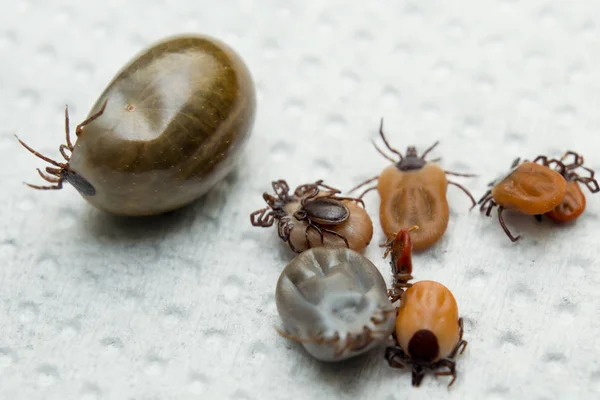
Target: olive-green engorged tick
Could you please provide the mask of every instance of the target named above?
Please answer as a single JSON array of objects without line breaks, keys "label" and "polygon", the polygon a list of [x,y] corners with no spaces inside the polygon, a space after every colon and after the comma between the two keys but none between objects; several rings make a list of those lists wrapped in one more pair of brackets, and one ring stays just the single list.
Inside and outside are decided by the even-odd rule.
[{"label": "olive-green engorged tick", "polygon": [[86,200],[96,207],[114,214],[133,216],[158,214],[179,208],[200,197],[233,169],[253,127],[256,105],[255,87],[250,72],[240,57],[224,43],[206,36],[181,36],[161,41],[138,55],[116,75],[92,108],[87,120],[78,125],[76,131],[77,140],[72,144],[69,135],[69,122],[67,109],[65,115],[67,142],[59,147],[66,162],[58,162],[40,154],[19,140],[31,152],[53,165],[37,172],[52,186],[29,185],[37,189],[61,189],[65,181],[72,184]]}]

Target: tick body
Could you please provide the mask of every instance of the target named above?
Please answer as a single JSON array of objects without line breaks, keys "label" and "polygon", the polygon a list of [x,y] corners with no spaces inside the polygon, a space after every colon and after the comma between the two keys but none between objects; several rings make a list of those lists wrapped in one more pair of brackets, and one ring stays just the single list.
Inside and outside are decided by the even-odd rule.
[{"label": "tick body", "polygon": [[398,345],[386,348],[386,358],[390,366],[398,368],[412,367],[412,386],[419,386],[426,372],[445,368],[447,370],[434,372],[439,376],[452,376],[449,386],[453,384],[456,378],[456,372],[454,359],[458,352],[462,353],[467,346],[467,342],[462,339],[463,333],[463,327],[462,318],[459,318],[456,300],[450,291],[442,284],[432,281],[420,281],[415,283],[403,293],[396,321],[395,338]]},{"label": "tick body", "polygon": [[366,258],[359,253],[345,248],[318,247],[306,251],[295,257],[283,270],[276,287],[276,301],[277,309],[285,328],[285,332],[279,332],[284,336],[302,344],[309,354],[322,361],[338,361],[359,355],[386,341],[394,329],[396,312],[388,298],[385,281],[375,266]]},{"label": "tick body", "polygon": [[256,103],[254,86],[250,73],[241,58],[224,43],[205,36],[183,36],[162,41],[138,55],[116,75],[92,108],[89,117],[76,128],[76,141],[72,143],[69,131],[69,115],[65,111],[66,143],[59,147],[66,162],[57,162],[26,147],[52,165],[41,176],[53,185],[45,186],[30,185],[38,189],[61,189],[64,182],[71,183],[87,201],[96,207],[114,214],[133,216],[158,214],[182,207],[203,195],[233,169],[250,135],[254,122]]},{"label": "tick body", "polygon": [[393,303],[400,299],[405,289],[413,285],[408,281],[412,280],[412,247],[411,232],[418,229],[418,226],[411,227],[413,228],[400,230],[394,237],[384,244],[385,248],[384,258],[391,254],[390,264],[393,276],[392,287],[388,292],[390,299]]},{"label": "tick body", "polygon": [[[567,151],[561,159],[561,163],[553,168],[562,175],[566,181],[566,193],[564,198],[560,204],[552,210],[545,214],[547,216],[555,222],[564,223],[572,221],[576,219],[584,212],[586,205],[586,197],[581,188],[580,184],[585,185],[591,193],[596,193],[600,192],[600,187],[597,181],[594,177],[595,175],[594,171],[584,166],[584,157],[572,151]],[[571,156],[572,162],[568,163],[564,162]],[[587,176],[579,175],[584,172]]]},{"label": "tick body", "polygon": [[380,222],[386,237],[391,237],[401,230],[417,225],[420,229],[412,235],[412,242],[415,250],[422,250],[436,243],[443,235],[447,228],[449,220],[449,207],[446,195],[448,184],[456,185],[467,194],[475,206],[475,201],[469,191],[457,183],[448,180],[446,175],[473,176],[468,174],[461,174],[445,171],[435,162],[426,160],[426,155],[439,143],[437,142],[419,156],[415,147],[410,146],[404,155],[390,146],[383,132],[383,118],[379,130],[380,135],[388,150],[397,155],[397,160],[387,155],[375,145],[376,149],[385,157],[394,163],[383,170],[379,176],[368,180],[357,186],[352,191],[377,180],[377,185],[367,188],[359,198],[363,197],[369,191],[377,189],[381,199],[380,208]]},{"label": "tick body", "polygon": [[562,202],[566,193],[566,182],[562,175],[547,166],[561,162],[557,160],[549,160],[543,156],[539,156],[532,162],[527,161],[521,162],[518,158],[513,162],[510,172],[505,176],[491,183],[490,188],[479,201],[481,211],[490,216],[492,209],[498,205],[498,219],[503,229],[512,242],[517,241],[520,236],[513,236],[504,221],[502,213],[506,209],[515,210],[527,215],[534,215],[544,214],[552,210]]},{"label": "tick body", "polygon": [[319,246],[344,247],[359,251],[363,249],[370,243],[373,233],[372,222],[359,199],[339,196],[340,191],[334,188],[324,184],[322,180],[298,186],[292,194],[287,183],[284,179],[272,182],[274,194],[264,193],[263,197],[268,207],[253,212],[250,216],[251,225],[261,227],[269,227],[277,224],[278,233],[280,238],[287,243],[292,250],[298,253],[310,248]]}]

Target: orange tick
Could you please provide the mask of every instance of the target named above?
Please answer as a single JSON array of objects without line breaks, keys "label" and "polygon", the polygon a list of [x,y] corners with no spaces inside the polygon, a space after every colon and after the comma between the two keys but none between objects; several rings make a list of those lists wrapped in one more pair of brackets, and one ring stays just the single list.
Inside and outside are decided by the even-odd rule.
[{"label": "orange tick", "polygon": [[[574,220],[580,216],[584,211],[586,206],[586,198],[579,184],[580,183],[584,184],[592,193],[596,193],[600,191],[600,187],[597,181],[594,177],[595,174],[593,170],[583,166],[584,161],[584,157],[572,151],[567,151],[561,159],[561,164],[554,168],[558,172],[566,179],[566,194],[562,202],[556,207],[545,214],[551,219],[556,222],[569,222]],[[580,176],[577,170],[582,169],[588,172],[588,176],[584,177]],[[566,165],[565,160],[571,155],[574,161]],[[541,215],[537,215],[538,220],[541,220]]]},{"label": "orange tick", "polygon": [[454,359],[460,350],[461,355],[468,343],[462,339],[463,333],[463,319],[458,317],[458,309],[456,301],[450,290],[440,283],[432,281],[420,281],[415,283],[402,294],[401,302],[396,321],[395,339],[397,345],[386,348],[385,356],[390,366],[396,368],[412,367],[412,386],[419,386],[426,372],[447,367],[447,371],[436,372],[436,376],[453,376],[448,386],[453,384],[456,378],[456,365]]},{"label": "orange tick", "polygon": [[[562,202],[566,193],[566,179],[560,174],[549,167],[553,165],[562,165],[561,161],[554,159],[549,160],[546,156],[539,156],[532,162],[526,161],[520,162],[519,158],[515,159],[507,175],[490,183],[490,188],[479,201],[481,212],[485,211],[487,216],[491,216],[491,210],[498,205],[498,219],[504,231],[513,243],[521,236],[513,236],[504,221],[502,214],[504,209],[516,210],[524,214],[533,216],[550,212]],[[543,164],[537,164],[538,160]]]},{"label": "orange tick", "polygon": [[446,230],[449,219],[449,208],[446,196],[448,184],[456,185],[470,197],[474,207],[476,203],[469,191],[457,183],[447,180],[446,175],[467,176],[475,176],[470,174],[461,174],[443,170],[436,162],[440,159],[428,161],[424,158],[440,143],[435,143],[419,156],[414,146],[408,146],[405,156],[390,146],[383,132],[383,118],[380,125],[379,133],[388,150],[396,155],[398,159],[393,158],[386,154],[373,142],[378,152],[393,163],[382,171],[381,174],[362,183],[351,190],[351,192],[374,181],[379,181],[376,185],[365,190],[358,198],[362,198],[369,191],[377,189],[381,198],[380,213],[380,223],[387,238],[392,237],[402,229],[416,225],[421,228],[412,236],[413,245],[415,250],[422,250],[432,245],[442,237]]}]

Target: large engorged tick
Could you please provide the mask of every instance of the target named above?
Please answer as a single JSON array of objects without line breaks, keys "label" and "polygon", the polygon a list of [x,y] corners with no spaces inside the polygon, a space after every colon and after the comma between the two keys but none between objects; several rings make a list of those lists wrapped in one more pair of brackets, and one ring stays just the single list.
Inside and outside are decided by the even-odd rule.
[{"label": "large engorged tick", "polygon": [[375,148],[387,159],[394,163],[384,169],[381,174],[358,185],[352,191],[372,182],[378,181],[377,185],[366,189],[358,198],[362,198],[369,191],[377,189],[381,198],[380,211],[380,223],[387,238],[392,237],[401,230],[415,225],[419,226],[419,230],[412,235],[412,241],[415,250],[422,250],[432,245],[440,239],[446,231],[449,220],[449,207],[446,195],[448,183],[457,186],[467,194],[475,207],[475,200],[468,190],[457,183],[447,180],[446,175],[466,176],[470,177],[475,175],[469,174],[462,174],[443,170],[435,161],[426,161],[425,156],[437,146],[437,141],[419,157],[415,147],[409,146],[405,155],[390,146],[383,132],[383,118],[379,130],[380,136],[389,151],[398,156],[397,160],[385,154],[373,141]]},{"label": "large engorged tick", "polygon": [[376,267],[366,258],[359,253],[345,248],[318,247],[306,251],[295,257],[282,272],[276,286],[276,303],[278,312],[283,322],[286,331],[279,331],[284,336],[302,344],[308,353],[321,361],[338,361],[359,355],[386,341],[393,331],[396,312],[388,298],[385,281]]},{"label": "large engorged tick", "polygon": [[436,376],[453,376],[448,386],[453,384],[456,378],[456,364],[454,359],[458,352],[462,354],[468,343],[462,339],[463,333],[463,319],[458,317],[458,309],[456,301],[451,292],[442,284],[432,281],[420,281],[415,283],[403,293],[397,317],[395,334],[396,346],[391,346],[386,349],[386,358],[390,366],[396,368],[412,367],[412,386],[419,386],[426,372],[446,367],[447,371],[435,372]]},{"label": "large engorged tick", "polygon": [[286,181],[279,180],[272,183],[275,196],[264,192],[263,197],[268,207],[253,212],[250,216],[251,225],[261,227],[269,227],[276,223],[279,236],[294,251],[298,253],[310,248],[320,246],[345,247],[358,251],[362,250],[370,243],[373,233],[372,222],[365,210],[362,200],[353,198],[339,196],[340,191],[330,186],[324,184],[322,180],[298,186],[292,194]]},{"label": "large engorged tick", "polygon": [[58,147],[66,162],[58,162],[37,152],[20,141],[28,150],[52,165],[43,172],[38,169],[40,176],[52,185],[47,186],[29,185],[37,189],[61,189],[65,182],[71,183],[87,201],[98,208],[117,215],[136,216],[158,214],[179,208],[202,196],[234,168],[251,133],[255,118],[256,100],[255,88],[249,71],[241,58],[229,47],[220,41],[204,36],[180,36],[160,42],[138,55],[116,75],[94,105],[87,119],[77,126],[75,143],[70,140],[68,110],[65,111],[66,143]]}]

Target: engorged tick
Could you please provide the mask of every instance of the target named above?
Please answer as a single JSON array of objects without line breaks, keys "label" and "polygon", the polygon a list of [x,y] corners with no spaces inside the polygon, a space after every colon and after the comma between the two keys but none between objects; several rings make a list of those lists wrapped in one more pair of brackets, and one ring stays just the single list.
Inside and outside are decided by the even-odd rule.
[{"label": "engorged tick", "polygon": [[380,136],[388,150],[397,155],[397,160],[386,154],[373,142],[376,150],[394,164],[384,169],[380,175],[367,180],[350,190],[351,192],[374,181],[379,181],[376,185],[368,188],[357,198],[361,199],[368,192],[377,189],[381,198],[380,211],[380,223],[387,238],[391,237],[401,230],[415,225],[419,226],[419,230],[412,235],[414,250],[422,250],[432,245],[440,239],[446,231],[449,220],[449,208],[446,196],[448,183],[457,186],[471,199],[474,207],[476,201],[468,190],[456,182],[448,181],[446,175],[470,177],[475,175],[445,171],[436,163],[439,159],[427,161],[426,157],[440,142],[436,142],[419,156],[414,146],[408,146],[405,156],[389,145],[383,130],[383,118],[379,130]]}]

